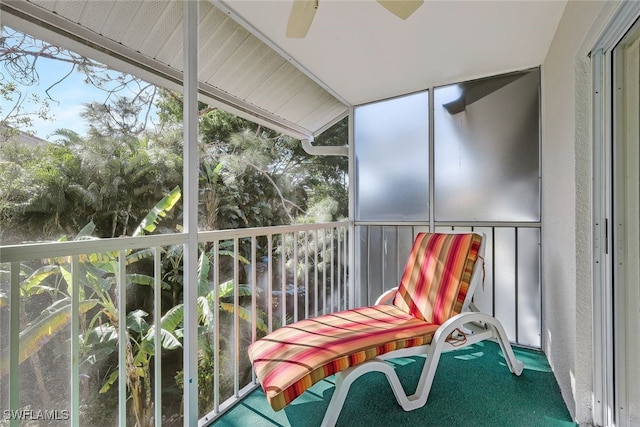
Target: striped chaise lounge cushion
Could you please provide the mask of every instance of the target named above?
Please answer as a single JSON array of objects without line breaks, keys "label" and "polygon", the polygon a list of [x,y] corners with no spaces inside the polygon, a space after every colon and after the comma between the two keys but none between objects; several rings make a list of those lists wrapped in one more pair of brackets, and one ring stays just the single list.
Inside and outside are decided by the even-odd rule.
[{"label": "striped chaise lounge cushion", "polygon": [[258,379],[272,408],[277,411],[283,408],[314,384],[326,377],[390,351],[415,346],[429,344],[437,327],[449,317],[459,313],[465,298],[480,242],[480,236],[473,234],[421,234],[416,238],[393,305],[380,305],[349,310],[300,321],[281,328],[252,344],[248,351]]}]

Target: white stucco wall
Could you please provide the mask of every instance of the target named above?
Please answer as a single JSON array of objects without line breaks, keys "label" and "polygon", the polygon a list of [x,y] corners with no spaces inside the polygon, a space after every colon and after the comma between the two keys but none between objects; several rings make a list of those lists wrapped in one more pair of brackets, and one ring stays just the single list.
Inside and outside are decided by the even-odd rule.
[{"label": "white stucco wall", "polygon": [[570,1],[567,6],[542,68],[542,197],[543,241],[542,264],[543,294],[543,345],[572,417],[582,425],[592,424],[593,391],[592,286],[592,212],[591,79],[591,65],[588,53],[618,5],[614,2],[588,1]]}]

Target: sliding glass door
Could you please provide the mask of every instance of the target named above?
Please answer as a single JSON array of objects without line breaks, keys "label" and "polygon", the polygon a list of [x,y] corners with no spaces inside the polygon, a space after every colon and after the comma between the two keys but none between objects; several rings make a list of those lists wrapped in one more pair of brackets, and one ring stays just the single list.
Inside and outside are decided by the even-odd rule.
[{"label": "sliding glass door", "polygon": [[637,21],[613,51],[614,85],[613,89],[614,147],[614,191],[613,195],[614,223],[613,231],[614,243],[613,253],[614,259],[613,279],[614,287],[614,337],[616,426],[640,426],[640,342],[640,122],[640,25]]}]

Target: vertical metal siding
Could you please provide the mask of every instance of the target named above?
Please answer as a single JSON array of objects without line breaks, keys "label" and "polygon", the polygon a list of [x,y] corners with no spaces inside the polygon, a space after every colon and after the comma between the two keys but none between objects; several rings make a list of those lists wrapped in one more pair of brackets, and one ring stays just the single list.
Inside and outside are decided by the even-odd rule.
[{"label": "vertical metal siding", "polygon": [[[502,322],[510,340],[521,345],[537,348],[541,347],[541,318],[540,233],[539,226],[527,224],[519,225],[485,225],[475,226],[470,223],[463,226],[436,225],[435,232],[460,231],[475,231],[484,233],[487,239],[484,273],[485,277],[484,287],[477,289],[474,295],[474,302],[480,311],[493,315]],[[355,281],[360,285],[361,305],[372,305],[381,293],[398,285],[404,270],[414,238],[420,232],[430,231],[426,225],[389,225],[361,224],[355,226],[358,239],[356,250]]]}]

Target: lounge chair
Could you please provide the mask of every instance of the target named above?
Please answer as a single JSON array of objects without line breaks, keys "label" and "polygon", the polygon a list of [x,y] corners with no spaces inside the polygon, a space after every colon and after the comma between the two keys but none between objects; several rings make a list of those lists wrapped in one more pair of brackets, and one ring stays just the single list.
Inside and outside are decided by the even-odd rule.
[{"label": "lounge chair", "polygon": [[[357,308],[300,321],[278,329],[252,344],[248,350],[257,377],[272,408],[278,412],[314,384],[328,376],[336,374],[336,387],[321,426],[333,426],[336,422],[350,387],[354,380],[367,372],[378,371],[386,375],[399,405],[407,411],[422,407],[426,403],[440,356],[443,351],[459,349],[486,339],[496,339],[500,345],[510,371],[519,376],[523,369],[523,363],[516,359],[503,327],[498,320],[486,314],[475,311],[471,301],[473,292],[484,279],[484,236],[476,233],[419,233],[415,240],[399,286],[383,294],[373,306]],[[415,393],[409,396],[405,394],[395,371],[385,359],[424,355],[426,359]]]}]

